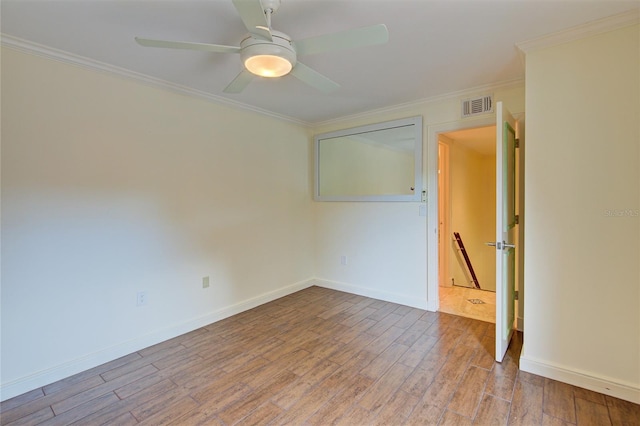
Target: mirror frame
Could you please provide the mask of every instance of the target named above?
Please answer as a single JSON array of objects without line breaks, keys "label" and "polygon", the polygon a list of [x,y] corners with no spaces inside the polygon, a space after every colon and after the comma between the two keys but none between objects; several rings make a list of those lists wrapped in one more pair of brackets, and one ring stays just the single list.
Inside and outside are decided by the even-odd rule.
[{"label": "mirror frame", "polygon": [[[413,117],[394,120],[356,127],[320,134],[314,136],[314,164],[315,168],[314,179],[314,201],[373,201],[396,202],[420,202],[422,197],[422,157],[423,135],[423,124],[422,116],[417,116]],[[319,154],[320,146],[320,142],[324,139],[328,139],[390,129],[397,127],[407,126],[413,124],[415,141],[414,148],[414,190],[413,194],[358,195],[321,195],[319,191],[320,187],[320,158]]]}]

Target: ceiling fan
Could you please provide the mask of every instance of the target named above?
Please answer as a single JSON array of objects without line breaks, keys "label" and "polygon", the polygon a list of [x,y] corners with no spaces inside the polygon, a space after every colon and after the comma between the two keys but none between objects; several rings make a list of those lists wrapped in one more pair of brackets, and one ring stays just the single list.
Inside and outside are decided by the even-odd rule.
[{"label": "ceiling fan", "polygon": [[136,42],[142,46],[149,47],[195,50],[222,53],[240,53],[244,68],[224,90],[225,93],[240,93],[257,76],[274,78],[290,74],[311,86],[325,92],[329,92],[338,88],[338,84],[297,60],[298,56],[334,51],[384,43],[388,42],[388,32],[386,26],[381,24],[293,41],[287,34],[274,30],[271,25],[271,17],[279,8],[281,0],[232,0],[248,32],[238,47],[214,44],[158,40],[135,37]]}]

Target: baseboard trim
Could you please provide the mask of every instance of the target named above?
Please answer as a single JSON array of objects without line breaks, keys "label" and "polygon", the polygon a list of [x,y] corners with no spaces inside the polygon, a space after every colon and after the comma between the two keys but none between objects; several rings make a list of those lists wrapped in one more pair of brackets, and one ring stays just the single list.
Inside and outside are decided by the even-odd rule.
[{"label": "baseboard trim", "polygon": [[237,314],[314,285],[313,279],[307,279],[217,310],[203,316],[186,321],[139,337],[70,361],[65,363],[7,383],[0,384],[0,401],[6,400],[97,366],[145,348],[162,342],[189,332]]},{"label": "baseboard trim", "polygon": [[312,280],[313,284],[317,286],[345,292],[399,304],[420,309],[427,310],[427,299],[418,299],[405,295],[363,287],[348,283],[340,282],[317,278]]},{"label": "baseboard trim", "polygon": [[520,358],[520,370],[545,377],[604,394],[635,403],[640,405],[640,388],[636,387],[631,384],[621,383],[608,378],[595,376],[591,374],[529,357],[522,355]]},{"label": "baseboard trim", "polygon": [[517,318],[517,324],[516,326],[518,331],[524,332],[524,318],[519,316]]}]

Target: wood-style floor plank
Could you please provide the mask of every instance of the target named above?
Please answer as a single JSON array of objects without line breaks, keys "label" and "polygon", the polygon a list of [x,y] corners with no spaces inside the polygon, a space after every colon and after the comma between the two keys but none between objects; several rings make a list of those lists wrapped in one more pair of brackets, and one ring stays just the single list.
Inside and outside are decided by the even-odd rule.
[{"label": "wood-style floor plank", "polygon": [[577,423],[578,424],[586,426],[611,426],[611,422],[608,410],[606,406],[580,398],[575,398]]},{"label": "wood-style floor plank", "polygon": [[518,364],[523,337],[517,332],[501,365],[494,361],[494,325],[443,313],[434,313],[324,288],[312,287],[29,392],[0,403],[0,425],[165,425],[345,425],[478,425],[501,424],[524,425],[640,425],[640,405],[519,371]]},{"label": "wood-style floor plank", "polygon": [[469,418],[474,418],[477,409],[480,403],[482,395],[490,372],[478,367],[470,366],[464,374],[458,387],[447,407],[449,411],[455,412]]},{"label": "wood-style floor plank", "polygon": [[103,395],[111,392],[125,385],[133,382],[141,378],[152,374],[158,371],[155,367],[148,365],[145,367],[132,371],[109,382],[106,382],[82,392],[51,405],[54,412],[58,415],[74,408]]},{"label": "wood-style floor plank", "polygon": [[[236,425],[249,426],[255,426],[263,424],[269,424],[283,412],[281,408],[270,402],[268,402],[259,407],[248,416],[240,420]],[[207,425],[211,425],[216,426],[212,423],[204,423]]]},{"label": "wood-style floor plank", "polygon": [[390,425],[403,424],[416,406],[420,401],[419,399],[402,391],[397,391],[382,408],[375,420],[375,424]]},{"label": "wood-style floor plank", "polygon": [[573,423],[569,423],[563,420],[549,415],[545,413],[543,413],[543,415],[542,426],[569,426],[573,425]]},{"label": "wood-style floor plank", "polygon": [[512,357],[511,354],[507,354],[502,363],[495,365],[490,374],[490,375],[485,392],[502,399],[511,401],[518,371],[517,360]]},{"label": "wood-style floor plank", "polygon": [[622,425],[633,424],[631,419],[639,420],[635,423],[640,426],[640,405],[608,396],[605,397],[611,420],[613,425]]},{"label": "wood-style floor plank", "polygon": [[[176,384],[167,379],[163,381],[145,388],[139,392],[133,397],[119,400],[99,410],[88,416],[81,419],[74,424],[88,425],[119,424],[116,419],[121,418],[129,422],[127,414],[131,414],[130,411],[136,408],[144,403],[162,395],[169,391],[177,388]],[[138,421],[132,416],[136,423]]]},{"label": "wood-style floor plank", "polygon": [[268,402],[273,396],[277,395],[283,390],[294,383],[298,378],[294,373],[285,370],[280,373],[267,382],[261,387],[257,389],[245,398],[235,401],[220,412],[217,416],[227,424],[231,424],[239,419],[243,419],[253,412],[259,407]]},{"label": "wood-style floor plank", "polygon": [[474,422],[480,425],[507,425],[510,406],[509,402],[493,396],[494,395],[485,394],[483,398]]},{"label": "wood-style floor plank", "polygon": [[46,395],[54,394],[62,390],[69,391],[70,385],[79,384],[84,381],[85,383],[96,379],[97,376],[116,368],[126,365],[142,357],[139,353],[132,353],[96,367],[45,386],[42,389]]},{"label": "wood-style floor plank", "polygon": [[27,415],[13,422],[7,424],[12,426],[27,425],[33,425],[42,423],[46,420],[55,417],[53,411],[50,406],[45,408]]},{"label": "wood-style floor plank", "polygon": [[86,417],[120,400],[113,392],[109,392],[93,399],[85,402],[77,406],[72,410],[68,410],[49,419],[39,424],[47,426],[67,425]]},{"label": "wood-style floor plank", "polygon": [[443,416],[438,424],[444,426],[469,426],[473,424],[471,419],[463,416],[454,412],[447,410]]},{"label": "wood-style floor plank", "polygon": [[517,381],[515,387],[514,395],[512,400],[509,421],[509,425],[517,425],[524,426],[541,424],[543,412],[542,406],[543,402],[543,386],[534,384],[526,381]]},{"label": "wood-style floor plank", "polygon": [[6,412],[17,407],[24,405],[36,400],[45,396],[44,388],[38,388],[20,395],[8,400],[1,403],[2,412]]},{"label": "wood-style floor plank", "polygon": [[[62,388],[57,392],[34,400],[21,405],[17,405],[10,409],[4,410],[4,401],[1,406],[0,421],[3,424],[10,423],[28,415],[57,403],[73,397],[84,390],[89,389],[104,383],[104,381],[100,376],[97,375],[78,382],[74,382],[67,387]],[[13,405],[10,399],[7,405]],[[15,398],[21,398],[19,396]]]},{"label": "wood-style floor plank", "polygon": [[345,414],[371,385],[375,381],[366,377],[359,375],[350,377],[344,384],[344,389],[335,394],[325,405],[309,418],[309,423],[321,425],[333,424]]},{"label": "wood-style floor plank", "polygon": [[575,424],[576,420],[575,405],[574,400],[573,387],[570,385],[549,379],[545,379],[543,412],[548,415],[562,420],[566,422]]},{"label": "wood-style floor plank", "polygon": [[373,412],[377,412],[399,388],[400,386],[412,372],[413,369],[398,363],[394,365],[381,376],[370,388],[362,398],[358,404],[362,407]]}]

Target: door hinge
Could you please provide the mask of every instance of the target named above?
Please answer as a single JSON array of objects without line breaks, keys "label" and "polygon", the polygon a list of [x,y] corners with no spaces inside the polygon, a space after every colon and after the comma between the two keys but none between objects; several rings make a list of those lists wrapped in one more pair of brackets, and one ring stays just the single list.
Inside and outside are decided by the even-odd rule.
[{"label": "door hinge", "polygon": [[516,138],[515,141],[515,148],[519,148],[520,146],[520,142],[519,138]]},{"label": "door hinge", "polygon": [[519,224],[519,215],[515,215],[515,223],[516,225]]},{"label": "door hinge", "polygon": [[519,291],[514,291],[514,300],[519,300]]}]

